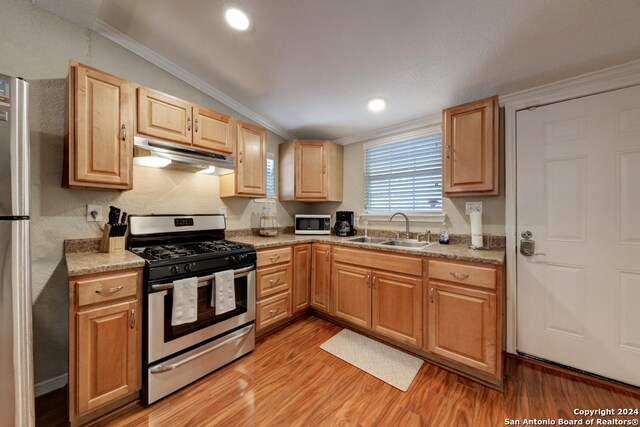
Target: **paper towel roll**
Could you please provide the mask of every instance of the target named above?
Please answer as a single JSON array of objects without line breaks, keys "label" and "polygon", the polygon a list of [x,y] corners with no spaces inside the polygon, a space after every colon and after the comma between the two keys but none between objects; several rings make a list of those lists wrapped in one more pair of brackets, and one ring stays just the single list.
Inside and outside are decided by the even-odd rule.
[{"label": "paper towel roll", "polygon": [[482,220],[482,216],[481,212],[475,211],[470,213],[471,229],[471,243],[473,247],[478,248],[483,247],[483,235]]}]

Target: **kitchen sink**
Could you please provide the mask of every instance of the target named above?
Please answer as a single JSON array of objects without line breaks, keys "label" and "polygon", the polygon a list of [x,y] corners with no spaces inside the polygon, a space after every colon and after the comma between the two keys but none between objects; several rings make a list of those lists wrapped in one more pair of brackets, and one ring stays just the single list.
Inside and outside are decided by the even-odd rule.
[{"label": "kitchen sink", "polygon": [[429,243],[421,241],[410,239],[397,239],[395,240],[385,241],[380,243],[381,245],[398,246],[412,248],[421,248],[433,245],[436,242],[431,242]]},{"label": "kitchen sink", "polygon": [[386,238],[380,238],[372,237],[360,236],[362,237],[357,237],[349,239],[346,240],[350,242],[363,243],[368,243],[377,244],[388,241],[390,239]]}]

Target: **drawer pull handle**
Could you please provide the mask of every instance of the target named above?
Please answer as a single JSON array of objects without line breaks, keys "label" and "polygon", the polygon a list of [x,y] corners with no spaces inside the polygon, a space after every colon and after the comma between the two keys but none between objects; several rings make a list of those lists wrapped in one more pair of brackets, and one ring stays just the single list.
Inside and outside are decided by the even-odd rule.
[{"label": "drawer pull handle", "polygon": [[278,279],[270,279],[269,282],[271,286],[275,286],[279,284],[280,284],[280,278],[276,278]]},{"label": "drawer pull handle", "polygon": [[191,131],[191,117],[187,117],[187,131]]},{"label": "drawer pull handle", "polygon": [[270,257],[271,262],[275,262],[276,261],[280,258],[280,254],[276,254]]},{"label": "drawer pull handle", "polygon": [[127,132],[126,125],[124,124],[122,124],[121,129],[121,139],[122,141],[126,141],[127,136]]},{"label": "drawer pull handle", "polygon": [[134,329],[136,324],[135,309],[132,309],[131,312],[130,328],[133,329]]},{"label": "drawer pull handle", "polygon": [[464,280],[468,278],[469,276],[469,274],[465,273],[454,272],[450,272],[451,275],[455,278],[460,280]]},{"label": "drawer pull handle", "polygon": [[101,295],[109,295],[124,289],[124,286],[120,286],[112,288],[106,290],[102,289],[95,290],[95,293]]},{"label": "drawer pull handle", "polygon": [[279,308],[275,308],[277,309],[271,309],[269,312],[270,316],[274,316],[277,312],[278,314]]},{"label": "drawer pull handle", "polygon": [[430,302],[433,303],[434,303],[434,288],[431,288],[430,291]]}]

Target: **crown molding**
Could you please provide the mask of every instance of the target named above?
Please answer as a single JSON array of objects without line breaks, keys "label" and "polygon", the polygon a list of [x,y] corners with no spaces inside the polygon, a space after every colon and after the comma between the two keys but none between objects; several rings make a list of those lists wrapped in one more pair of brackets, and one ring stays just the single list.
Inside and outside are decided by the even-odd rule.
[{"label": "crown molding", "polygon": [[500,104],[508,107],[519,109],[542,105],[584,96],[637,84],[637,77],[640,72],[640,59],[623,64],[614,66],[543,85],[506,95],[500,97]]},{"label": "crown molding", "polygon": [[376,129],[347,137],[334,140],[335,143],[342,145],[347,145],[360,142],[364,142],[374,140],[381,140],[383,139],[391,141],[401,134],[408,136],[418,136],[427,131],[431,131],[435,128],[440,127],[442,118],[441,112],[437,112],[432,114],[408,121]]},{"label": "crown molding", "polygon": [[276,124],[266,119],[260,115],[186,70],[149,48],[136,41],[103,21],[99,19],[94,22],[93,30],[117,44],[134,53],[188,84],[229,107],[261,126],[288,140],[292,140],[296,137]]}]

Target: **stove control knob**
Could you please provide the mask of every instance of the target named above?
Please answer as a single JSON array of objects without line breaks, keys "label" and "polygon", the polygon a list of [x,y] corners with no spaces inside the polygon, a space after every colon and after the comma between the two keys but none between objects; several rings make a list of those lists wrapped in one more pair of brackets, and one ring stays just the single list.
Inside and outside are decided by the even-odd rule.
[{"label": "stove control knob", "polygon": [[174,274],[178,274],[178,270],[179,270],[177,266],[172,266],[170,269],[171,273]]},{"label": "stove control knob", "polygon": [[228,262],[231,263],[237,263],[237,257],[233,256],[231,256],[228,258]]},{"label": "stove control knob", "polygon": [[186,272],[190,272],[192,269],[192,265],[190,264],[186,264],[184,268]]}]

